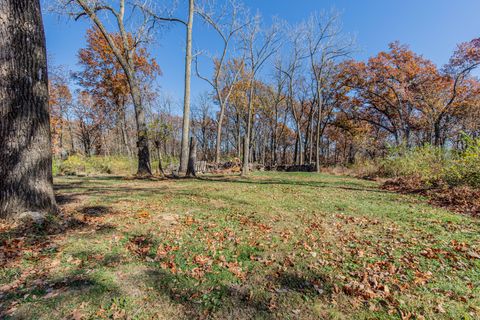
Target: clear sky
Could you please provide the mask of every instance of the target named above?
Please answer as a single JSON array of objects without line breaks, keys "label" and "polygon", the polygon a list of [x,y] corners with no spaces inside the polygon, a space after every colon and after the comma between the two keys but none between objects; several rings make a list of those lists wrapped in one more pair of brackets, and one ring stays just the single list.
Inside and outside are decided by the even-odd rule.
[{"label": "clear sky", "polygon": [[[357,59],[365,59],[387,48],[388,43],[397,40],[440,65],[447,62],[457,43],[470,40],[480,36],[480,0],[244,0],[245,5],[253,12],[259,11],[267,22],[274,15],[293,24],[302,21],[315,11],[327,10],[334,8],[341,12],[345,32],[355,34],[360,51],[353,56]],[[85,44],[85,31],[89,25],[88,20],[77,22],[60,18],[56,15],[45,13],[44,18],[47,40],[47,49],[55,65],[64,65],[73,70],[78,70],[76,53]],[[156,58],[163,71],[163,76],[157,80],[163,90],[179,101],[183,98],[184,42],[185,31],[179,26],[164,32],[152,46],[151,51]],[[218,38],[199,24],[194,33],[194,48],[203,49],[218,46]],[[193,98],[201,92],[209,88],[202,80],[194,79],[192,83]],[[209,71],[207,66],[205,73]]]}]

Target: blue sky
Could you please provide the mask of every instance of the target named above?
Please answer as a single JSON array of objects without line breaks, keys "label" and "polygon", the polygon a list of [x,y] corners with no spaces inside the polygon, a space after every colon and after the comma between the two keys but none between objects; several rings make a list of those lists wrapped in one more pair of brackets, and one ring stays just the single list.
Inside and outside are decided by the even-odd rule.
[{"label": "blue sky", "polygon": [[[457,43],[470,40],[480,36],[480,0],[320,0],[244,0],[245,5],[253,12],[259,11],[267,22],[274,15],[293,24],[302,21],[315,11],[327,10],[334,8],[341,12],[344,29],[347,33],[356,35],[357,45],[360,49],[353,57],[357,59],[365,59],[387,48],[388,43],[397,40],[440,65],[447,62]],[[79,49],[85,45],[85,31],[89,25],[88,19],[78,22],[61,18],[57,15],[45,13],[44,18],[47,40],[47,49],[55,65],[63,65],[72,70],[78,69],[76,55]],[[152,54],[157,60],[163,71],[163,76],[157,80],[163,91],[170,95],[180,102],[183,96],[184,48],[184,30],[178,26],[165,31],[151,47]],[[213,33],[198,25],[194,33],[195,49],[215,48],[218,44],[218,40]],[[210,88],[202,80],[194,79],[192,83],[193,97]],[[204,65],[205,74],[209,71],[208,66]]]}]

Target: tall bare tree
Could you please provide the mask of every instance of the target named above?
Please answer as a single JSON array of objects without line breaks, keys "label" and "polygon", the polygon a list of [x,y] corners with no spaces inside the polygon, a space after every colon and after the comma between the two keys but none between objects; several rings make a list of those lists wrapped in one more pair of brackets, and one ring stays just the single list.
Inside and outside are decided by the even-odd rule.
[{"label": "tall bare tree", "polygon": [[52,160],[49,115],[47,63],[44,31],[39,0],[0,0],[0,67],[0,218],[16,218],[22,213],[34,211],[44,213],[52,212],[56,207],[52,183]]},{"label": "tall bare tree", "polygon": [[180,166],[179,171],[183,173],[183,172],[187,172],[188,167],[190,150],[189,149],[190,122],[191,96],[191,75],[192,53],[192,40],[193,24],[195,8],[194,0],[189,0],[189,7],[187,25],[186,47],[185,66],[185,79],[184,102],[184,109],[182,133],[181,151]]},{"label": "tall bare tree", "polygon": [[284,127],[279,125],[280,118],[283,113],[286,117],[286,112],[282,112],[284,108],[286,98],[284,92],[285,87],[287,82],[287,78],[283,71],[282,62],[283,64],[281,55],[279,55],[275,62],[275,71],[273,75],[273,79],[274,83],[270,90],[273,112],[271,128],[271,139],[270,143],[271,153],[271,165],[277,165],[277,157],[278,137],[282,135]]},{"label": "tall bare tree", "polygon": [[297,144],[295,162],[300,165],[303,165],[304,159],[303,160],[302,143],[303,140],[301,126],[301,121],[303,109],[297,107],[296,94],[295,95],[299,74],[302,70],[302,62],[305,58],[305,46],[304,48],[305,36],[303,26],[292,27],[288,25],[287,37],[289,41],[290,48],[289,57],[287,64],[285,67],[280,66],[280,71],[285,74],[287,80],[286,83],[287,88],[286,101],[291,112],[295,123],[296,136]]},{"label": "tall bare tree", "polygon": [[328,77],[332,72],[332,68],[336,64],[332,63],[349,55],[353,48],[353,39],[345,36],[340,25],[340,17],[338,13],[334,12],[320,14],[316,13],[311,16],[307,23],[306,36],[311,70],[315,84],[315,98],[317,105],[316,144],[315,164],[317,173],[321,170],[320,158],[320,153],[322,129],[322,123],[324,116],[325,101],[323,91]]},{"label": "tall bare tree", "polygon": [[212,2],[209,7],[205,6],[198,8],[197,12],[202,17],[204,21],[212,27],[222,40],[222,47],[220,55],[211,57],[214,67],[214,73],[212,79],[207,78],[200,73],[198,67],[198,59],[196,59],[196,72],[198,77],[206,81],[214,89],[220,108],[217,125],[217,129],[215,153],[215,162],[219,164],[221,155],[222,131],[222,127],[224,119],[226,106],[234,88],[234,84],[240,74],[242,69],[238,68],[230,81],[225,81],[223,75],[228,54],[230,49],[231,43],[242,28],[246,27],[245,19],[242,15],[243,11],[241,6],[234,0],[229,0],[224,8],[217,14],[214,9],[216,2]]},{"label": "tall bare tree", "polygon": [[151,17],[154,21],[161,22],[168,22],[179,23],[186,27],[185,68],[184,95],[184,104],[182,130],[181,144],[180,163],[179,172],[184,174],[187,170],[189,158],[189,147],[190,125],[191,101],[191,67],[193,58],[192,51],[194,17],[196,10],[195,0],[188,0],[188,18],[185,20],[181,18],[174,17],[171,11],[166,13],[159,13],[155,5],[148,1],[139,0],[135,2],[135,6],[141,9],[144,14]]},{"label": "tall bare tree", "polygon": [[244,148],[242,172],[243,176],[248,175],[249,171],[250,148],[251,134],[252,129],[255,82],[259,72],[270,57],[276,53],[280,45],[279,29],[277,24],[273,24],[270,28],[263,28],[260,14],[257,14],[249,24],[242,30],[241,34],[243,45],[243,50],[245,50],[246,63],[249,77],[248,108],[247,123],[244,142]]},{"label": "tall bare tree", "polygon": [[194,104],[192,120],[192,133],[197,139],[203,158],[202,160],[210,160],[212,155],[212,146],[215,139],[215,132],[216,122],[213,118],[211,114],[212,109],[211,104],[211,96],[206,92],[198,96],[196,104]]}]

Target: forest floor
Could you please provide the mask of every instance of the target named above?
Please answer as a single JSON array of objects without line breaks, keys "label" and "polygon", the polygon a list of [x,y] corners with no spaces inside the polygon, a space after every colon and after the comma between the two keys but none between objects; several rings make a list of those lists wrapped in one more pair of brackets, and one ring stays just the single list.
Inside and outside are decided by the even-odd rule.
[{"label": "forest floor", "polygon": [[0,232],[0,319],[192,319],[202,318],[233,319],[480,319],[480,220],[433,207],[422,197],[385,191],[375,182],[322,174],[296,173],[256,173],[247,179],[236,176],[205,176],[198,180],[130,180],[119,177],[61,177],[54,180],[63,215],[51,219],[49,228],[28,234],[2,224]]}]

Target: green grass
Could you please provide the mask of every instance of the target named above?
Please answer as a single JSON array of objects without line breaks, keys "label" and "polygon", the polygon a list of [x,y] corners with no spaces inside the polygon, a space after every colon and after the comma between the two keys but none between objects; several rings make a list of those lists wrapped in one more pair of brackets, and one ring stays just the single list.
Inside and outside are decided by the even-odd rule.
[{"label": "green grass", "polygon": [[[6,319],[59,319],[75,317],[86,319],[185,319],[204,318],[227,319],[405,319],[480,319],[480,260],[474,257],[480,252],[480,224],[478,220],[431,207],[423,198],[392,193],[380,189],[376,183],[344,177],[301,173],[258,173],[247,179],[230,176],[206,176],[199,180],[151,181],[126,180],[119,177],[56,177],[55,184],[64,209],[71,222],[63,234],[34,236],[22,252],[0,271],[0,310],[8,310]],[[3,242],[11,244],[14,238],[10,233],[0,235]]]}]

